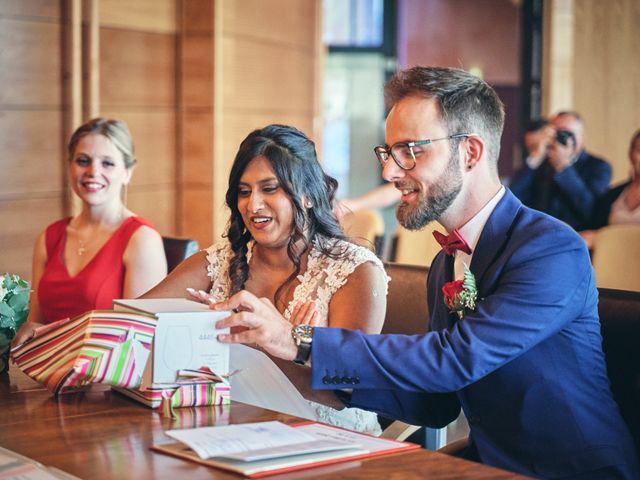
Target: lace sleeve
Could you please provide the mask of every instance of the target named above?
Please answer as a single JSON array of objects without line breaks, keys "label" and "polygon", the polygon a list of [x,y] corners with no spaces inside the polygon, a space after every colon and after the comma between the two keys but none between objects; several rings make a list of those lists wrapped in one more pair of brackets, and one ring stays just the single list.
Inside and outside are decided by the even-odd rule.
[{"label": "lace sleeve", "polygon": [[361,264],[370,262],[377,266],[380,270],[385,280],[385,288],[384,295],[386,296],[388,292],[388,283],[390,279],[386,273],[383,265],[380,259],[372,252],[364,247],[346,242],[339,242],[339,248],[347,248],[344,257],[338,260],[332,261],[328,261],[326,265],[326,285],[331,288],[331,295],[347,282],[348,278],[355,270]]},{"label": "lace sleeve", "polygon": [[287,313],[300,301],[316,300],[317,306],[320,314],[321,324],[327,323],[329,304],[334,293],[347,282],[348,278],[360,264],[370,262],[378,267],[385,280],[385,290],[383,294],[387,295],[389,277],[387,276],[382,263],[372,252],[365,248],[345,241],[336,241],[334,247],[336,252],[343,252],[342,256],[336,259],[323,255],[315,245],[309,256],[307,270],[305,274],[299,278],[301,283],[294,293],[294,297],[289,306]]},{"label": "lace sleeve", "polygon": [[232,252],[228,242],[223,241],[213,245],[206,249],[208,265],[207,266],[207,273],[212,281],[212,286],[209,293],[218,301],[225,300],[229,297],[230,290],[229,269],[229,264]]}]

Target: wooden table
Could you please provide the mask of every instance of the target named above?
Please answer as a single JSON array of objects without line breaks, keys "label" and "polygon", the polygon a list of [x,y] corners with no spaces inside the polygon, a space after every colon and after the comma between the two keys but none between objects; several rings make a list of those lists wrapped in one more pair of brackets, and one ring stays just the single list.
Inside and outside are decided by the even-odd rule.
[{"label": "wooden table", "polygon": [[[296,421],[294,417],[239,403],[221,407],[181,408],[177,419],[164,418],[157,412],[100,386],[84,392],[65,395],[55,398],[13,366],[10,375],[0,376],[0,446],[85,479],[155,478],[160,479],[240,479],[240,476],[151,451],[151,445],[168,439],[163,432],[168,429],[272,420],[276,419],[288,423]],[[506,479],[525,478],[508,472],[425,450],[420,450],[402,454],[349,462],[271,477],[291,479],[305,478],[322,479],[345,478],[349,479],[414,478],[447,479]]]}]

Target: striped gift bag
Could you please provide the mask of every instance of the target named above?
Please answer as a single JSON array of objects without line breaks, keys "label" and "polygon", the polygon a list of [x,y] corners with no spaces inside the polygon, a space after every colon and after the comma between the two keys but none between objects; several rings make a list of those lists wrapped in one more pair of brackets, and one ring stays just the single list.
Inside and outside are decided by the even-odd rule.
[{"label": "striped gift bag", "polygon": [[156,324],[155,318],[140,314],[106,310],[95,310],[71,319],[67,319],[39,328],[32,339],[13,349],[11,353],[13,360],[21,370],[55,394],[77,389],[91,383],[102,383],[115,386],[135,388],[140,385],[144,369],[148,360]]},{"label": "striped gift bag", "polygon": [[164,384],[154,383],[141,389],[121,388],[114,387],[115,390],[136,400],[152,408],[161,407],[165,416],[173,416],[173,408],[183,407],[219,405],[226,405],[231,403],[230,386],[228,379],[218,375],[207,367],[202,367],[198,369],[184,369],[177,371],[175,384]]},{"label": "striped gift bag", "polygon": [[230,386],[227,380],[223,380],[216,383],[209,382],[201,383],[189,383],[171,386],[154,384],[146,389],[142,390],[127,388],[113,388],[118,392],[130,397],[152,408],[157,408],[164,405],[164,408],[190,407],[194,406],[225,405],[230,404],[231,400],[230,391]]}]

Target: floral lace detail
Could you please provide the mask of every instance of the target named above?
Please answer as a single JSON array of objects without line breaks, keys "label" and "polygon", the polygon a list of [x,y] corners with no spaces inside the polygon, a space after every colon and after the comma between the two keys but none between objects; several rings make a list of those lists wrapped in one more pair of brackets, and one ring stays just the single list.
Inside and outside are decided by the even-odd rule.
[{"label": "floral lace detail", "polygon": [[332,408],[312,401],[307,401],[314,410],[317,418],[317,421],[347,429],[365,433],[376,436],[379,436],[382,432],[377,416],[374,412],[363,410],[356,408],[345,408],[342,410],[337,410]]},{"label": "floral lace detail", "polygon": [[229,275],[229,271],[230,261],[233,253],[230,245],[226,240],[213,245],[206,249],[208,265],[207,266],[207,273],[212,281],[212,286],[209,293],[213,296],[216,301],[226,300],[230,296],[231,290],[231,285]]},{"label": "floral lace detail", "polygon": [[300,284],[296,287],[293,297],[286,310],[284,316],[289,319],[294,306],[298,303],[315,299],[319,315],[318,326],[328,326],[328,313],[330,301],[335,292],[347,282],[348,278],[360,264],[370,262],[379,267],[385,276],[385,292],[373,292],[374,295],[387,295],[389,277],[385,274],[382,262],[369,249],[341,240],[335,240],[331,251],[340,257],[332,258],[323,254],[315,242],[309,254],[306,272],[298,277]]}]

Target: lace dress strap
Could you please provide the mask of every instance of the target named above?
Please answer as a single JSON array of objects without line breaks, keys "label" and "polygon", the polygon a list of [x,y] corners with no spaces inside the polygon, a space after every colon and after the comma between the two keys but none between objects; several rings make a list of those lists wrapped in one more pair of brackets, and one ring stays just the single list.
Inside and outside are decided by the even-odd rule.
[{"label": "lace dress strap", "polygon": [[207,273],[213,283],[209,293],[218,301],[226,300],[230,296],[231,290],[231,282],[229,276],[230,261],[233,253],[230,245],[228,241],[224,240],[206,248],[208,265],[207,266]]},{"label": "lace dress strap", "polygon": [[333,242],[331,249],[332,255],[325,255],[318,246],[317,241],[313,242],[308,259],[306,272],[298,277],[300,283],[295,289],[293,298],[285,312],[285,316],[288,320],[295,305],[300,302],[315,300],[319,313],[319,325],[326,326],[328,322],[328,310],[331,299],[335,292],[347,282],[348,278],[355,270],[359,266],[364,263],[370,262],[379,267],[386,280],[384,293],[386,297],[389,278],[384,271],[383,263],[369,250],[364,247],[342,240],[331,240],[321,239],[325,242]]}]

